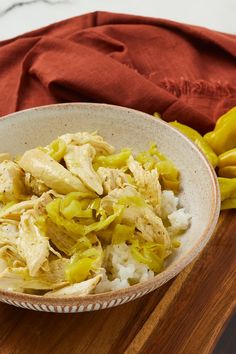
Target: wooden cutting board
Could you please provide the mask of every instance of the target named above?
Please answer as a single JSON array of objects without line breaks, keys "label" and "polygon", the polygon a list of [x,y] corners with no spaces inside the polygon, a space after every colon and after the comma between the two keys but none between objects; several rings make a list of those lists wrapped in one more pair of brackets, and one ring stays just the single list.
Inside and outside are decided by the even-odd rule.
[{"label": "wooden cutting board", "polygon": [[177,277],[161,288],[137,300],[115,308],[96,312],[76,314],[55,314],[35,312],[19,308],[0,303],[0,354],[6,354],[48,354],[71,354],[76,353],[117,354],[122,353],[131,354],[135,353],[200,354],[211,353],[220,334],[236,307],[236,211],[228,211],[221,214],[215,233],[201,255]]}]

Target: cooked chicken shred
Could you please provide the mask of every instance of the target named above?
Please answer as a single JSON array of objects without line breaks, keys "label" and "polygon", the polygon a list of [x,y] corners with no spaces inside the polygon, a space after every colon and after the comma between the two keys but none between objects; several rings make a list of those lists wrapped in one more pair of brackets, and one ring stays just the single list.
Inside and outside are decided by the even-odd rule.
[{"label": "cooked chicken shred", "polygon": [[44,183],[48,187],[55,190],[57,192],[62,194],[66,194],[75,191],[79,191],[86,192],[87,189],[80,180],[80,179],[76,177],[69,171],[59,163],[49,156],[43,151],[39,149],[33,149],[25,152],[19,161],[19,166],[25,171],[30,173],[34,177],[38,179]]},{"label": "cooked chicken shred", "polygon": [[67,168],[72,174],[80,178],[85,185],[90,189],[94,191],[99,195],[103,194],[103,189],[102,185],[101,180],[98,174],[94,171],[92,163],[97,151],[89,144],[85,144],[80,146],[69,146],[65,155],[64,158]]}]

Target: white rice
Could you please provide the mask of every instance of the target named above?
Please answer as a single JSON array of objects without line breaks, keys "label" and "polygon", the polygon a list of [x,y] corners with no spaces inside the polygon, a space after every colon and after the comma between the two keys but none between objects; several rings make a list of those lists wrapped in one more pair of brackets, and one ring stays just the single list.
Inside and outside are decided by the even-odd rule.
[{"label": "white rice", "polygon": [[[154,277],[154,272],[145,265],[136,261],[131,254],[129,246],[124,243],[122,244],[108,246],[105,252],[104,262],[102,272],[103,277],[101,281],[97,286],[95,292],[99,293],[111,291],[129,287],[133,283],[143,282]],[[170,225],[167,229],[171,237],[178,233],[185,230],[189,227],[191,215],[185,212],[184,208],[179,207],[179,198],[176,197],[172,191],[163,190],[161,200],[161,217],[170,221]],[[107,275],[105,268],[109,273]]]},{"label": "white rice", "polygon": [[173,191],[167,190],[163,190],[161,196],[161,217],[164,219],[177,210],[177,207],[179,202],[179,198],[174,195]]},{"label": "white rice", "polygon": [[184,208],[182,208],[175,211],[168,215],[168,219],[170,222],[171,226],[170,226],[172,231],[176,233],[186,230],[189,226],[189,220],[191,217],[191,215],[187,213],[186,213]]},{"label": "white rice", "polygon": [[96,293],[107,292],[107,291],[116,290],[130,286],[129,282],[134,283],[142,282],[150,279],[154,277],[154,272],[148,268],[145,264],[140,263],[135,260],[131,254],[129,246],[124,243],[123,244],[113,245],[108,246],[106,250],[105,262],[104,266],[110,271],[112,280],[108,279],[105,269],[102,270],[103,278],[101,282],[97,285],[96,289]]}]

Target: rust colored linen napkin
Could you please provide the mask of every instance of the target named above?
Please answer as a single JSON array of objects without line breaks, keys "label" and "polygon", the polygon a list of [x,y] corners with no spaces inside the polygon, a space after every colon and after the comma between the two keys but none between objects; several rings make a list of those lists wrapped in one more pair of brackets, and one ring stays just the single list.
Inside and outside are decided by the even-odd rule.
[{"label": "rust colored linen napkin", "polygon": [[213,127],[215,121],[224,112],[236,105],[236,36],[217,32],[207,29],[166,20],[102,12],[95,12],[69,19],[23,35],[13,39],[0,42],[0,116],[31,107],[63,102],[102,102],[130,107],[150,113],[159,112],[166,121],[177,120],[205,132]]}]

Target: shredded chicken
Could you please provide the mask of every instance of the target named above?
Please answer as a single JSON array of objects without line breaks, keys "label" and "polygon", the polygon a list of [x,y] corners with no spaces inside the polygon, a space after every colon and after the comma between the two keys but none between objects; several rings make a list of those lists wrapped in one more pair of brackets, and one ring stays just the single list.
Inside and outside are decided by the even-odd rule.
[{"label": "shredded chicken", "polygon": [[25,175],[25,184],[27,191],[28,194],[33,194],[37,196],[41,196],[44,192],[48,191],[49,189],[42,181],[32,176],[30,173],[26,172]]},{"label": "shredded chicken", "polygon": [[25,259],[31,276],[35,276],[47,259],[49,255],[49,242],[47,236],[43,235],[39,228],[37,227],[33,212],[31,211],[26,211],[21,217],[19,228],[19,232],[18,249],[21,256]]},{"label": "shredded chicken", "polygon": [[17,245],[13,244],[14,243],[10,244],[3,244],[1,241],[0,243],[0,257],[5,260],[6,264],[6,265],[5,269],[7,266],[16,267],[25,267],[26,265],[25,261],[19,254]]},{"label": "shredded chicken", "polygon": [[67,152],[64,158],[66,165],[69,171],[81,179],[86,186],[94,191],[100,195],[103,193],[103,189],[101,181],[99,175],[93,170],[92,162],[96,154],[96,150],[89,144],[85,144],[81,146],[72,146],[68,147]]},{"label": "shredded chicken", "polygon": [[0,243],[3,244],[11,244],[15,245],[18,235],[18,225],[16,224],[12,224],[5,220],[6,221],[2,221],[0,225]]},{"label": "shredded chicken", "polygon": [[26,151],[19,161],[19,165],[27,172],[36,178],[42,181],[45,185],[59,193],[64,194],[75,191],[79,191],[86,192],[87,190],[83,183],[69,171],[60,164],[54,160],[48,155],[39,149],[34,149]]},{"label": "shredded chicken", "polygon": [[143,195],[145,199],[152,207],[156,209],[158,213],[160,213],[161,195],[161,184],[160,186],[158,171],[155,169],[148,171],[144,170],[140,163],[139,162],[134,160],[134,159],[131,155],[128,161],[128,166],[134,177],[137,187],[138,191]]},{"label": "shredded chicken", "polygon": [[11,290],[19,292],[23,292],[28,289],[41,290],[51,290],[57,288],[56,284],[51,283],[43,280],[41,278],[33,277],[29,277],[27,268],[23,267],[18,267],[16,268],[7,268],[2,272],[0,274],[0,288],[3,289]]},{"label": "shredded chicken", "polygon": [[0,259],[0,273],[2,273],[6,268],[7,270],[7,264],[6,259],[5,261],[3,257],[1,258]]},{"label": "shredded chicken", "polygon": [[147,170],[142,166],[156,166],[153,162],[153,154],[159,153],[154,145],[147,151],[134,158],[130,149],[123,149],[115,155],[113,147],[96,133],[78,132],[79,133],[62,135],[45,147],[28,150],[20,157],[14,160],[6,153],[0,154],[0,288],[19,292],[58,298],[63,297],[78,297],[99,292],[115,290],[146,280],[162,271],[166,257],[178,246],[178,242],[174,242],[177,234],[188,228],[190,215],[178,206],[179,199],[169,191],[161,191],[157,167],[152,170]]},{"label": "shredded chicken", "polygon": [[115,204],[120,198],[129,197],[135,197],[139,196],[139,194],[135,188],[134,186],[127,186],[123,188],[117,188],[113,190],[106,196],[102,199],[101,204],[102,208],[104,208],[106,212],[111,213],[113,209],[113,204]]},{"label": "shredded chicken", "polygon": [[46,205],[51,202],[54,198],[61,197],[62,197],[62,195],[57,193],[52,190],[49,190],[41,195],[41,197],[37,198],[35,201],[33,208],[36,216],[45,215],[46,209]]},{"label": "shredded chicken", "polygon": [[143,238],[147,241],[155,242],[159,243],[167,245],[165,246],[170,246],[171,242],[170,238],[166,229],[163,224],[162,219],[154,213],[152,209],[148,208],[143,208],[140,213],[140,216],[137,217],[135,224],[136,228],[141,232]]},{"label": "shredded chicken", "polygon": [[59,226],[55,224],[49,219],[47,221],[47,234],[53,244],[58,250],[62,252],[68,256],[71,256],[73,253],[73,248],[76,244],[77,236],[72,234],[71,232],[69,233],[66,229]]},{"label": "shredded chicken", "polygon": [[[138,206],[134,205],[130,205],[125,208],[123,215],[122,222],[130,225],[135,224],[135,226],[140,232],[144,240],[154,242],[170,245],[170,238],[166,229],[163,224],[162,220],[159,216],[155,214],[154,210],[149,205]],[[135,188],[131,186],[128,186],[120,190],[119,188],[115,189],[105,197],[103,198],[102,203],[102,207],[109,213],[111,212],[113,204],[119,201],[120,198],[129,197],[137,197],[140,195]]]},{"label": "shredded chicken", "polygon": [[18,225],[7,223],[8,220],[0,224],[0,256],[3,259],[7,260],[7,261],[6,265],[17,266],[15,265],[25,266],[25,263],[22,257],[19,255],[17,246],[19,233],[18,230]]},{"label": "shredded chicken", "polygon": [[63,257],[63,258],[53,260],[49,262],[49,266],[47,271],[40,271],[38,274],[39,277],[47,282],[56,283],[59,288],[59,284],[65,284],[65,269],[68,264],[69,264],[70,260],[66,258]]},{"label": "shredded chicken", "polygon": [[20,216],[26,211],[33,208],[36,205],[38,198],[34,197],[32,199],[20,202],[9,207],[5,209],[0,210],[0,217],[3,219],[7,219],[20,220]]},{"label": "shredded chicken", "polygon": [[75,296],[84,296],[92,292],[100,281],[102,277],[101,275],[100,275],[95,276],[95,277],[82,282],[67,286],[55,291],[50,291],[48,292],[43,296],[48,297],[56,297]]},{"label": "shredded chicken", "polygon": [[68,144],[77,145],[81,145],[88,144],[88,143],[93,146],[96,150],[97,153],[106,154],[112,154],[114,151],[114,147],[109,144],[100,136],[96,134],[96,132],[89,134],[91,133],[85,132],[77,132],[79,133],[71,134],[67,134],[60,136],[60,139],[64,141],[68,146]]},{"label": "shredded chicken", "polygon": [[116,188],[120,188],[126,186],[124,185],[128,183],[128,178],[126,174],[122,171],[118,169],[112,168],[99,167],[97,171],[98,176],[99,175],[102,182],[103,188],[105,193],[107,194],[109,193]]},{"label": "shredded chicken", "polygon": [[2,200],[6,202],[13,201],[14,201],[23,197],[26,193],[24,182],[24,174],[20,167],[14,162],[9,160],[7,160],[0,163],[0,195]]}]

